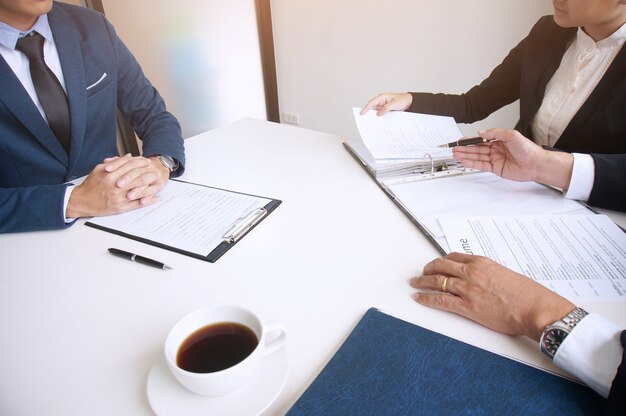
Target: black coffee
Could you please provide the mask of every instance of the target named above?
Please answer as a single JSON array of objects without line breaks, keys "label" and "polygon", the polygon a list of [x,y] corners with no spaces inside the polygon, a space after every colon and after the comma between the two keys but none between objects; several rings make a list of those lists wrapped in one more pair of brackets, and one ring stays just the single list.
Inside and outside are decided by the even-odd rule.
[{"label": "black coffee", "polygon": [[251,329],[242,324],[230,322],[223,322],[202,327],[187,337],[180,347],[177,353],[177,366],[187,371],[197,373],[209,373],[219,371],[230,367],[240,362],[252,353],[258,344],[257,336]]}]

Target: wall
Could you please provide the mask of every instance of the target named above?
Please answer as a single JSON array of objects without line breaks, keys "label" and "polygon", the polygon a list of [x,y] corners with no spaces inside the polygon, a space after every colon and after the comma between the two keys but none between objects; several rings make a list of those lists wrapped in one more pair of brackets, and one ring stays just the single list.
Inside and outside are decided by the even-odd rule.
[{"label": "wall", "polygon": [[118,34],[140,62],[146,74],[163,96],[169,109],[181,122],[184,137],[188,137],[215,127],[246,117],[266,119],[266,110],[254,0],[223,1],[217,0],[103,0],[105,14],[115,27]]},{"label": "wall", "polygon": [[[529,31],[533,24],[540,16],[552,13],[552,3],[545,0],[505,1],[499,0],[391,0],[386,2],[375,0],[318,0],[314,1],[272,0],[272,10],[276,55],[280,110],[299,114],[300,126],[350,137],[358,135],[351,113],[351,107],[363,105],[379,92],[422,91],[457,93],[464,92],[483,79]],[[517,119],[518,107],[516,103],[503,109],[481,122],[461,127],[465,134],[472,134],[480,127],[513,127]]]}]

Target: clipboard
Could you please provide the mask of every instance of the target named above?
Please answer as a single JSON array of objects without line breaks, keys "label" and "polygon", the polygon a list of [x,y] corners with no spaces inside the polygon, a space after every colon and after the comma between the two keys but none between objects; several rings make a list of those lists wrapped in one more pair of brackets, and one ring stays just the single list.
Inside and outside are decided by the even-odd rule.
[{"label": "clipboard", "polygon": [[445,160],[436,160],[425,155],[422,161],[415,163],[412,171],[403,168],[391,173],[389,168],[384,174],[378,170],[374,159],[360,139],[342,143],[346,149],[381,189],[428,239],[442,255],[448,254],[450,249],[444,234],[434,216],[442,216],[515,215],[562,214],[596,214],[585,204],[577,201],[564,199],[558,190],[532,182],[514,182],[501,178],[494,174],[463,167],[459,162],[453,159]]},{"label": "clipboard", "polygon": [[85,225],[158,247],[212,263],[216,261],[260,223],[283,202],[279,200],[175,179],[171,179],[160,194],[161,202],[155,205],[111,216],[91,218]]}]

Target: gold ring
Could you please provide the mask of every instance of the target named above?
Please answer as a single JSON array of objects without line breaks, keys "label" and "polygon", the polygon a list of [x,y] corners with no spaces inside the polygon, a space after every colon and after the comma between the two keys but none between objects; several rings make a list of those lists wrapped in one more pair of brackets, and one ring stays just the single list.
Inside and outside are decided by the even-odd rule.
[{"label": "gold ring", "polygon": [[447,293],[447,285],[448,277],[444,277],[444,278],[441,285],[441,290],[442,292]]}]

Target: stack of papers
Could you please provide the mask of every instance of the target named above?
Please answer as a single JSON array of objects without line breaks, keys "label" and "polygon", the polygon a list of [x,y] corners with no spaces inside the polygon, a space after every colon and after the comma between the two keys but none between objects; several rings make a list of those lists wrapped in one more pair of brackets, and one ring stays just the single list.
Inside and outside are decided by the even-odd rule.
[{"label": "stack of papers", "polygon": [[376,115],[376,111],[370,111],[364,115],[360,115],[361,108],[353,108],[354,115],[361,138],[367,148],[375,159],[380,162],[403,162],[430,159],[449,159],[452,155],[451,150],[447,148],[441,148],[437,146],[457,140],[463,136],[454,119],[450,117],[397,111],[390,112],[381,117]]},{"label": "stack of papers", "polygon": [[574,302],[605,301],[626,301],[626,284],[623,279],[626,274],[626,234],[605,215],[592,215],[550,215],[494,216],[444,218],[439,221],[451,250],[471,254],[486,256],[515,271],[529,277]]},{"label": "stack of papers", "polygon": [[451,149],[437,147],[463,137],[453,118],[394,111],[378,118],[373,110],[362,116],[355,107],[354,115],[362,140],[344,144],[381,188],[444,254],[453,251],[486,256],[511,269],[527,276],[575,302],[592,301],[626,301],[626,286],[623,282],[626,264],[626,236],[608,217],[596,214],[580,202],[567,199],[555,189],[533,182],[517,182],[504,179],[492,173],[465,169],[452,159]]},{"label": "stack of papers", "polygon": [[466,172],[459,162],[453,159],[451,149],[437,146],[455,141],[463,136],[454,119],[450,117],[406,112],[391,112],[379,117],[374,110],[360,116],[360,108],[353,108],[354,117],[362,140],[351,140],[350,145],[364,160],[372,174],[381,181],[392,183],[425,179],[426,176],[444,176],[454,172],[459,173]]}]

